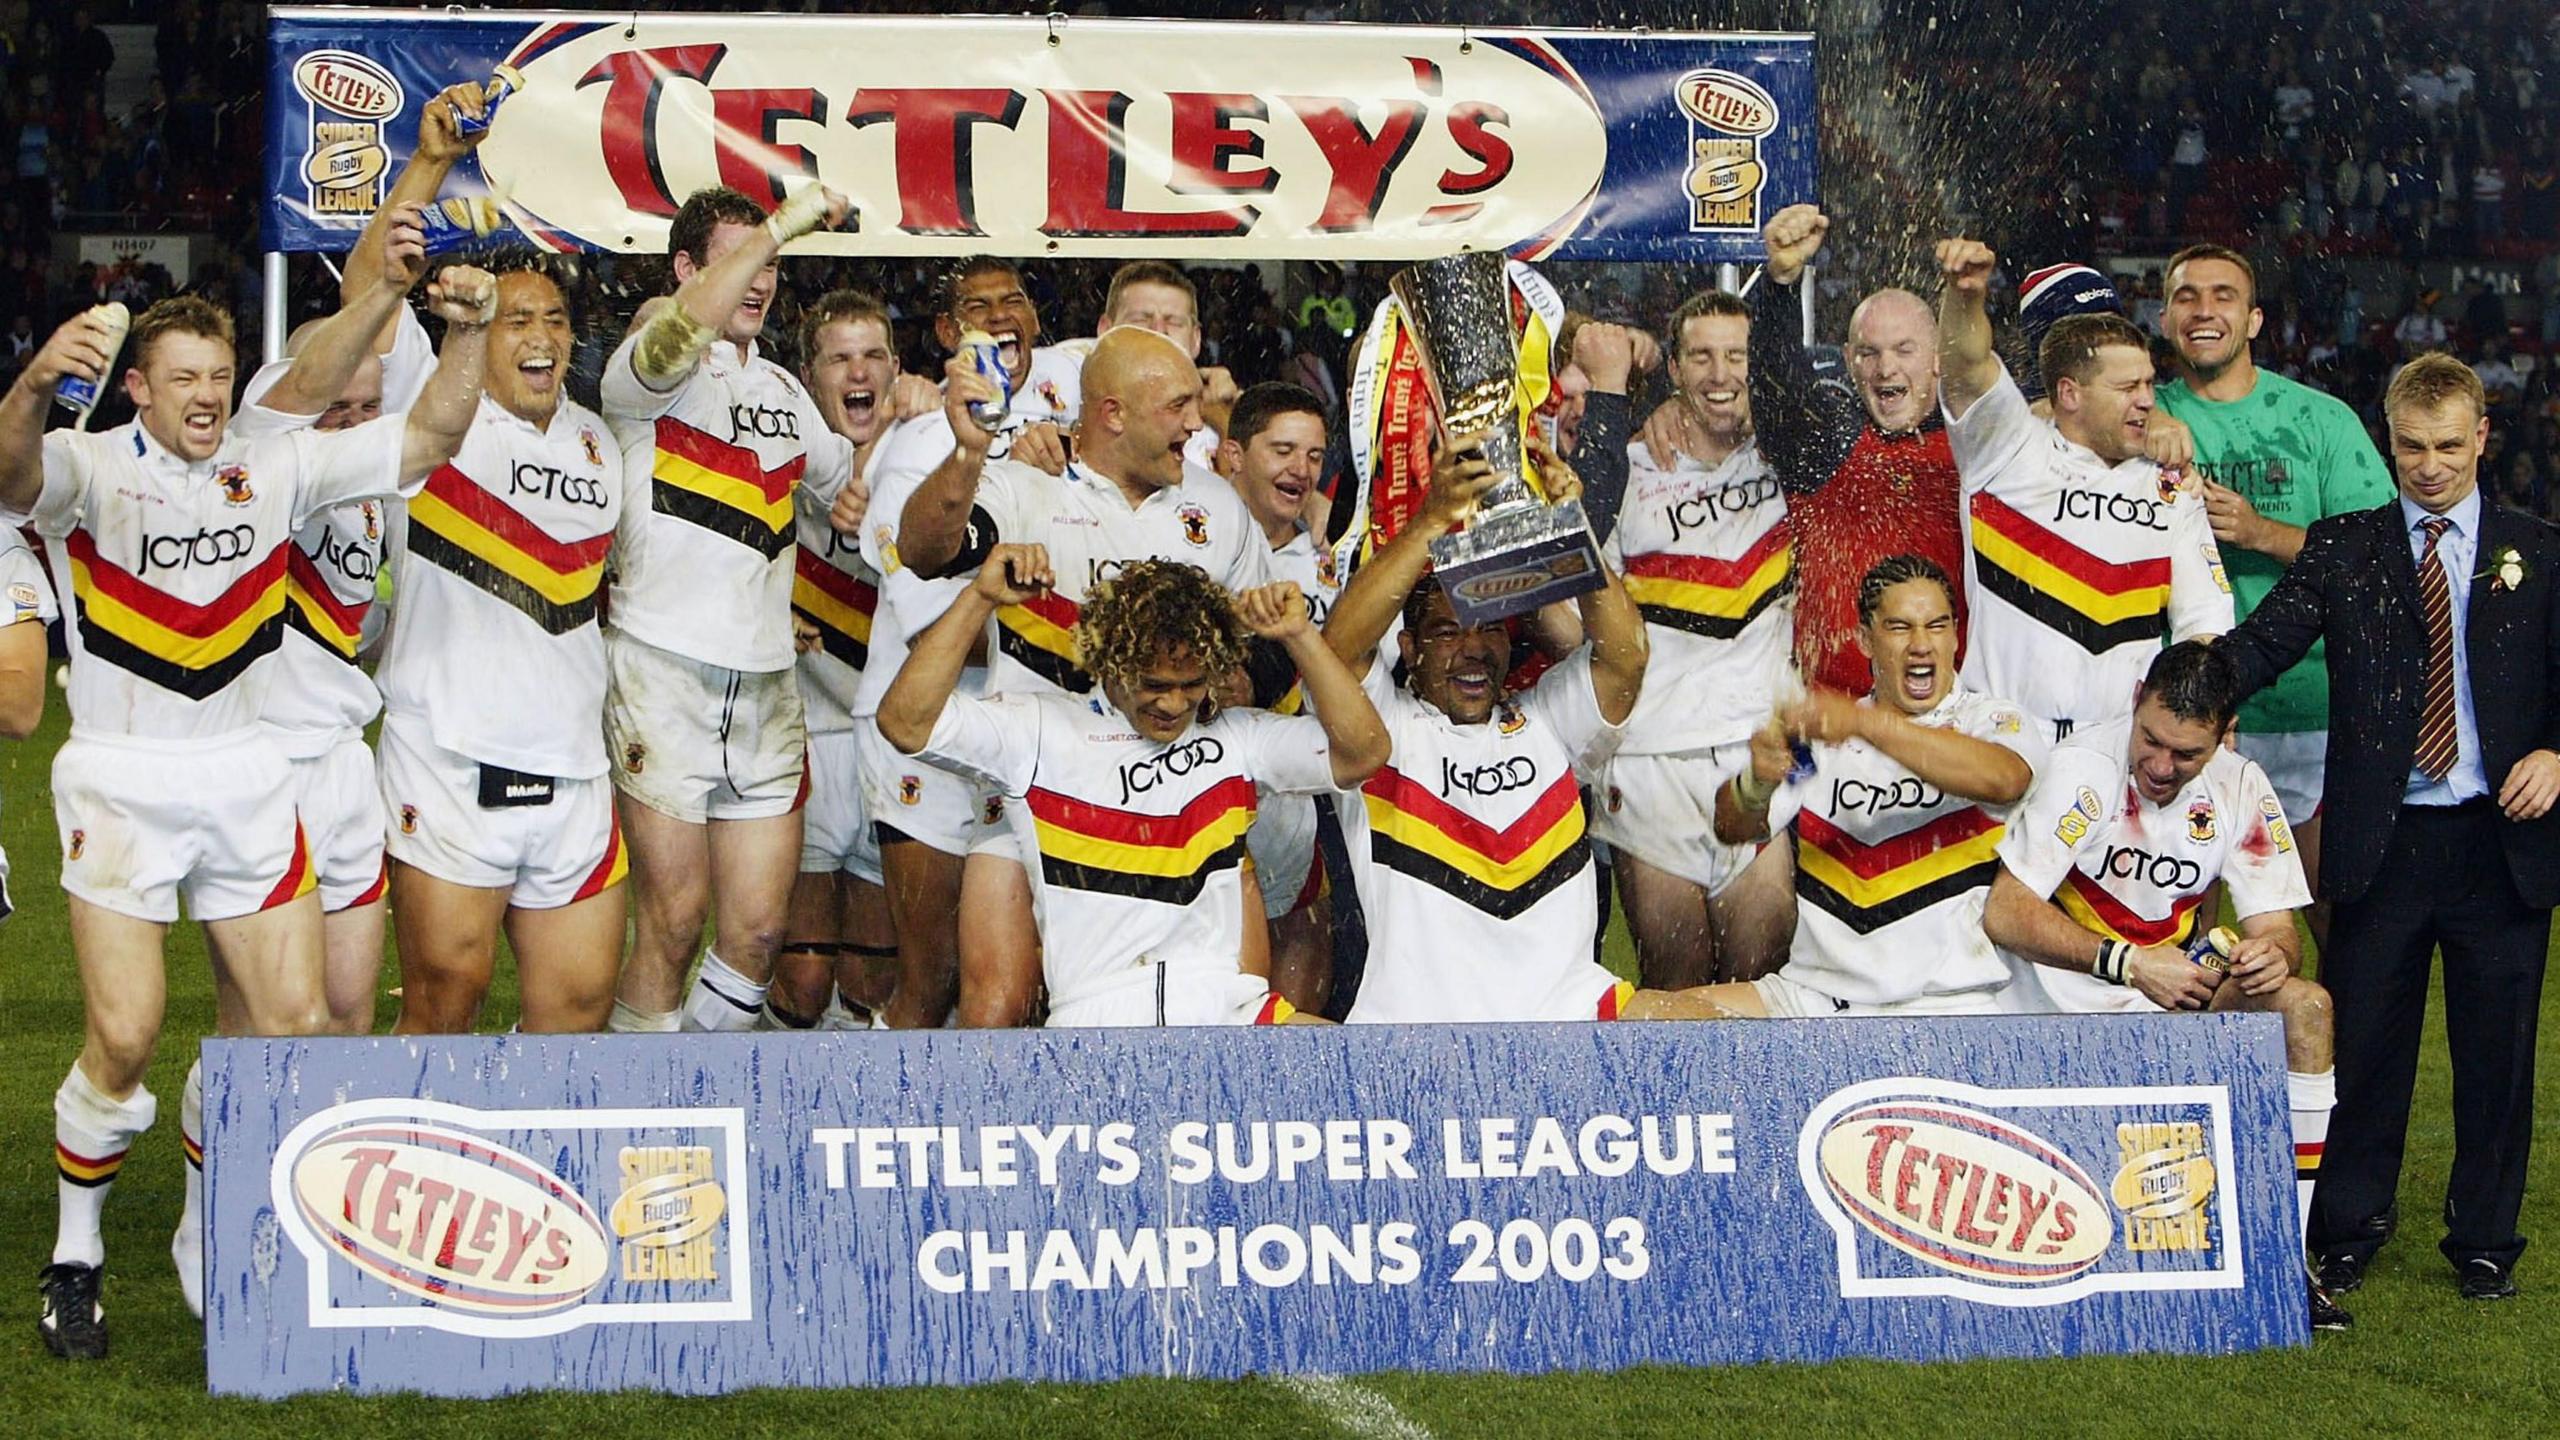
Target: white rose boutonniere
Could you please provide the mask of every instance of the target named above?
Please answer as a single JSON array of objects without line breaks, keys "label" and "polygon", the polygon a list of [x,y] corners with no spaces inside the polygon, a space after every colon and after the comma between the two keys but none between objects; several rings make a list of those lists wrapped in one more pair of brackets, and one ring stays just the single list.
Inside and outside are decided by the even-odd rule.
[{"label": "white rose boutonniere", "polygon": [[2513,591],[2524,583],[2527,573],[2523,559],[2517,550],[2512,546],[2500,548],[2492,553],[2488,564],[2474,579],[2485,578],[2490,581],[2491,594]]}]

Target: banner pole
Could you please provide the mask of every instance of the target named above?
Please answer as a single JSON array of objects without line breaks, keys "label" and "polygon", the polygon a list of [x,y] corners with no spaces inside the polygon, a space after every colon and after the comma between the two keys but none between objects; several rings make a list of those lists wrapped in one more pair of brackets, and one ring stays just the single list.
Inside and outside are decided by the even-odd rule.
[{"label": "banner pole", "polygon": [[287,254],[281,250],[264,253],[264,279],[262,303],[262,352],[264,362],[271,363],[283,357],[286,340],[287,294]]},{"label": "banner pole", "polygon": [[1799,281],[1799,302],[1801,314],[1801,332],[1803,345],[1809,349],[1817,343],[1815,331],[1816,320],[1815,275],[1813,267],[1807,265]]}]

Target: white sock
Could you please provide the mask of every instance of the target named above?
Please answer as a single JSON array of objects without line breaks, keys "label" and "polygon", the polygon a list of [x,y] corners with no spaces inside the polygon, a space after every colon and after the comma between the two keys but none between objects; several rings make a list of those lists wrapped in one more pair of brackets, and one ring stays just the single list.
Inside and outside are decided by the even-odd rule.
[{"label": "white sock", "polygon": [[203,1235],[203,1110],[200,1060],[190,1067],[182,1093],[181,1134],[186,1162],[184,1198],[180,1220],[172,1242],[172,1254],[184,1298],[192,1314],[201,1319],[204,1312]]},{"label": "white sock", "polygon": [[2337,1093],[2335,1070],[2331,1069],[2315,1073],[2287,1072],[2287,1086],[2292,1136],[2296,1160],[2297,1193],[2306,1251],[2312,1201]]},{"label": "white sock", "polygon": [[769,994],[752,1029],[768,1032],[806,1032],[816,1028],[816,1022],[786,1013],[777,1007]]},{"label": "white sock", "polygon": [[607,1026],[610,1033],[627,1034],[672,1033],[679,1029],[679,1014],[675,1012],[654,1012],[638,1010],[617,997]]},{"label": "white sock", "polygon": [[134,1140],[150,1128],[156,1118],[156,1099],[140,1086],[123,1101],[112,1100],[99,1091],[75,1062],[55,1095],[59,1215],[53,1262],[96,1266],[103,1263],[103,1237],[100,1223],[105,1199]]},{"label": "white sock", "polygon": [[720,959],[715,952],[707,950],[682,1008],[680,1029],[690,1032],[735,1033],[753,1029],[765,1005],[767,984],[749,980]]},{"label": "white sock", "polygon": [[871,1011],[848,1005],[841,992],[831,994],[830,1001],[818,1023],[818,1030],[832,1032],[856,1031],[871,1028],[874,1017]]}]

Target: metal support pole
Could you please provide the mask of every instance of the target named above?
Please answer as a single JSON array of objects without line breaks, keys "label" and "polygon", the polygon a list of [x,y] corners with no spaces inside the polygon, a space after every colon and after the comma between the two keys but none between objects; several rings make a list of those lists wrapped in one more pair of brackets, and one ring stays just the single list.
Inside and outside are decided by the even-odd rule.
[{"label": "metal support pole", "polygon": [[264,275],[262,352],[264,361],[270,363],[283,358],[286,340],[288,308],[287,288],[288,280],[287,255],[283,252],[267,252],[264,256]]},{"label": "metal support pole", "polygon": [[1811,266],[1806,266],[1798,281],[1803,343],[1809,348],[1817,341],[1816,328],[1815,272]]},{"label": "metal support pole", "polygon": [[1717,284],[1719,289],[1729,293],[1739,293],[1742,273],[1740,265],[1733,262],[1721,262],[1717,269]]}]

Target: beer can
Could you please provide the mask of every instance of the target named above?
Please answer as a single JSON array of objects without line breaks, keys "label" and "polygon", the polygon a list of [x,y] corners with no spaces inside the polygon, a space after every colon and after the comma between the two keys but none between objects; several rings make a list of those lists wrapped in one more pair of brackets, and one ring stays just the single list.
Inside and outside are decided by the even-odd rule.
[{"label": "beer can", "polygon": [[[93,381],[77,375],[66,374],[56,383],[55,402],[85,419],[98,404],[105,380]],[[119,302],[108,302],[91,308],[88,313],[106,328],[107,371],[110,375],[131,323],[131,316],[126,306]]]},{"label": "beer can", "polygon": [[2193,963],[2218,972],[2227,973],[2238,942],[2236,934],[2228,927],[2214,926],[2196,936],[2190,943],[2187,956]]},{"label": "beer can", "polygon": [[1011,376],[1004,366],[999,343],[990,333],[971,328],[961,334],[959,344],[962,352],[967,355],[975,372],[995,387],[997,394],[991,398],[971,401],[967,407],[972,420],[993,433],[1008,416],[1012,385]]},{"label": "beer can", "polygon": [[522,89],[525,80],[517,69],[503,64],[494,67],[493,75],[484,88],[484,109],[482,115],[476,119],[457,109],[455,113],[456,129],[465,136],[483,134],[493,122],[500,104],[510,95]]},{"label": "beer can", "polygon": [[503,215],[494,199],[482,196],[444,198],[424,207],[420,218],[426,252],[431,255],[445,253],[483,242],[502,225]]}]

